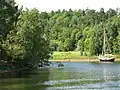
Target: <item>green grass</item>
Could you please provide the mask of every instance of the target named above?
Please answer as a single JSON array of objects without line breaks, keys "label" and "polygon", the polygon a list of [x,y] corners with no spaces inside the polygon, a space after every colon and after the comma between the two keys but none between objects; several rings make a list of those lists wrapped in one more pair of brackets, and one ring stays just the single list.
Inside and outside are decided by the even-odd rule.
[{"label": "green grass", "polygon": [[71,51],[69,52],[54,52],[51,58],[49,59],[55,60],[59,60],[72,59],[84,59],[93,58],[97,58],[94,56],[91,57],[87,56],[80,56],[80,52]]},{"label": "green grass", "polygon": [[[54,52],[50,59],[50,61],[64,60],[81,60],[79,61],[91,60],[92,63],[92,59],[94,63],[95,61],[98,62],[99,61],[97,57],[99,56],[82,56],[81,57],[80,52],[76,51],[62,52],[56,52],[58,51]],[[114,55],[115,59],[115,62],[120,62],[120,55]]]}]

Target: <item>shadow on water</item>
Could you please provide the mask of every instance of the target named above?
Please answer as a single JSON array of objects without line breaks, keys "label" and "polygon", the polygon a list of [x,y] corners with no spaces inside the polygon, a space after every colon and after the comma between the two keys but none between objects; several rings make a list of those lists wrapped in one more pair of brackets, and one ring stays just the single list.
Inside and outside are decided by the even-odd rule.
[{"label": "shadow on water", "polygon": [[48,87],[48,85],[42,85],[41,83],[45,82],[43,81],[48,81],[49,79],[49,68],[45,68],[35,71],[29,71],[27,70],[20,72],[4,73],[0,74],[0,90],[45,90],[46,87]]}]

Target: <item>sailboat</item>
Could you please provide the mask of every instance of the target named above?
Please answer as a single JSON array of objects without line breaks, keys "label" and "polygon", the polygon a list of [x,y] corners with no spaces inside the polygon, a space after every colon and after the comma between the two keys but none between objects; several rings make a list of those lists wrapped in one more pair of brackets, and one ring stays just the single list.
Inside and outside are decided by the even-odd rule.
[{"label": "sailboat", "polygon": [[106,45],[106,41],[107,39],[105,29],[104,30],[104,34],[103,47],[103,51],[102,55],[101,55],[97,58],[101,61],[99,62],[114,62],[115,60],[114,56],[111,54],[105,53],[107,52],[106,48],[107,46]]}]

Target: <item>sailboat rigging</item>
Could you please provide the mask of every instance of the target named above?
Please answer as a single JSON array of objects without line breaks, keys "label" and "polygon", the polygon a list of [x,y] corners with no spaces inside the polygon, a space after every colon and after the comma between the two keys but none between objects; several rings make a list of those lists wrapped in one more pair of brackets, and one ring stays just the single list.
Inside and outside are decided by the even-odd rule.
[{"label": "sailboat rigging", "polygon": [[[101,55],[97,58],[101,61],[99,62],[114,62],[115,59],[113,55],[112,54],[108,54],[108,52],[106,48],[106,43],[107,37],[105,29],[104,30],[104,35],[103,46],[103,50],[102,55]],[[109,46],[108,45],[108,47],[109,47]]]}]

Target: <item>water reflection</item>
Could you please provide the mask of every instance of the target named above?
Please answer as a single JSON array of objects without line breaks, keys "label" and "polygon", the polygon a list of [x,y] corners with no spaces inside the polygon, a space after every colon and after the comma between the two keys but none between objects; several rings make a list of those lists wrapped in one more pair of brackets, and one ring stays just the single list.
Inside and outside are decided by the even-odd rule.
[{"label": "water reflection", "polygon": [[38,71],[34,72],[28,72],[20,73],[19,76],[20,74],[19,79],[17,76],[13,78],[13,77],[7,79],[5,78],[0,80],[0,90],[120,90],[120,72],[119,67],[120,69],[120,64],[116,63],[110,64],[89,63],[80,63],[76,62],[76,63],[71,62],[62,63],[64,64],[64,67],[60,68],[55,64],[54,63],[53,67],[47,68],[42,68]]},{"label": "water reflection", "polygon": [[[91,63],[64,63],[65,66],[63,70],[59,70],[59,72],[56,72],[60,75],[59,77],[55,75],[54,78],[53,80],[50,81],[43,83],[49,85],[53,85],[53,87],[50,87],[45,90],[83,90],[81,89],[85,90],[89,89],[90,90],[118,90],[118,89],[120,90],[120,81],[119,77],[120,73],[119,68],[120,68],[120,64],[107,64]],[[62,78],[63,80],[59,79]],[[54,79],[58,79],[56,80],[54,80]]]},{"label": "water reflection", "polygon": [[45,70],[41,69],[38,71],[30,72],[32,71],[25,71],[14,74],[16,75],[11,74],[10,76],[6,76],[7,74],[5,73],[3,77],[3,78],[0,79],[0,90],[43,90],[48,86],[46,85],[41,85],[38,83],[43,83],[44,81],[48,81],[49,79],[49,69],[47,68],[43,69]]}]

